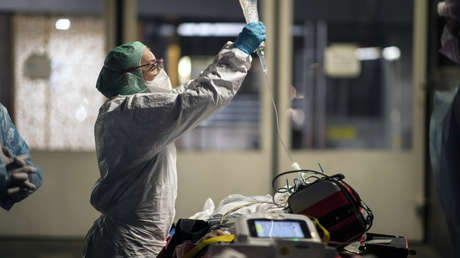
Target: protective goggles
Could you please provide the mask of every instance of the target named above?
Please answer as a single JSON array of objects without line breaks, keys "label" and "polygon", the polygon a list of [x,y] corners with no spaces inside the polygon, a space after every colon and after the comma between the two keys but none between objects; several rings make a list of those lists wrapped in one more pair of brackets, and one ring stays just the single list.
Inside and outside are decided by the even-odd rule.
[{"label": "protective goggles", "polygon": [[151,60],[149,63],[134,67],[119,71],[121,72],[119,73],[124,73],[133,71],[140,68],[147,67],[148,67],[148,71],[150,71],[162,69],[164,68],[164,61],[161,57],[161,59],[155,60]]}]

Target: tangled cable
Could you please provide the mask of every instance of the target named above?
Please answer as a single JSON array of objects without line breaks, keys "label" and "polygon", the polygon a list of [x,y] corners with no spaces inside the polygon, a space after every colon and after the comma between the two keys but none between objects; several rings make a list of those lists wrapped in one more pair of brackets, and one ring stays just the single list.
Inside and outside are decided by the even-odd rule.
[{"label": "tangled cable", "polygon": [[[374,218],[372,211],[361,199],[358,193],[350,186],[342,180],[345,178],[343,174],[337,174],[330,176],[325,173],[320,163],[319,165],[321,172],[320,171],[304,169],[298,170],[294,170],[283,172],[274,177],[272,181],[272,187],[274,191],[273,200],[274,204],[281,208],[288,208],[288,199],[292,194],[296,192],[300,189],[316,182],[319,180],[330,180],[335,181],[340,188],[346,193],[351,194],[356,200],[356,204],[365,211],[366,215],[364,216],[367,223],[366,231],[372,227],[373,218]],[[277,187],[276,183],[279,178],[290,174],[294,174],[297,173],[301,173],[300,177],[293,178],[293,185],[291,186],[288,179],[286,179],[286,186]],[[282,196],[278,198],[282,201],[277,201],[277,194]]]}]

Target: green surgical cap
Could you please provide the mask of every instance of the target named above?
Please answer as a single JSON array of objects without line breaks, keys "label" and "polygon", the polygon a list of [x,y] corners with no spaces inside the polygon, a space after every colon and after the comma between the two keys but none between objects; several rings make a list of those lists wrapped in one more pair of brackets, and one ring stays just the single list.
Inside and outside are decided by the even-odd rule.
[{"label": "green surgical cap", "polygon": [[121,73],[119,72],[140,65],[142,55],[145,48],[145,45],[138,41],[134,42],[126,43],[112,49],[105,59],[104,66],[101,70],[95,87],[105,96],[109,98],[119,95],[128,95],[138,93],[148,92],[148,91],[145,85],[141,69],[137,69],[129,72]]}]

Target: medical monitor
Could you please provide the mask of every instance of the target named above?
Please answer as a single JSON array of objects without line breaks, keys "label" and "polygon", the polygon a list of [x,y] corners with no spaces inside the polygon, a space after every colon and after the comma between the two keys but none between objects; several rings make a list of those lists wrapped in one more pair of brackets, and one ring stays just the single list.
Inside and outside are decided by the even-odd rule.
[{"label": "medical monitor", "polygon": [[294,239],[307,238],[311,238],[310,233],[306,224],[305,221],[297,220],[283,220],[261,219],[251,219],[247,221],[249,230],[251,237],[268,238],[290,238]]}]

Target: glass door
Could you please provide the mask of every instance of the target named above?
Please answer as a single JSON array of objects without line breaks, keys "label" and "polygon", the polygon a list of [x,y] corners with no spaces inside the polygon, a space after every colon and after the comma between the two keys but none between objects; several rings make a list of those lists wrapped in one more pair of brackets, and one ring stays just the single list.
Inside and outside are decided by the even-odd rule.
[{"label": "glass door", "polygon": [[[375,232],[409,236],[413,241],[422,239],[422,218],[417,211],[424,205],[424,106],[425,54],[426,1],[420,1],[314,1],[280,1],[280,21],[287,17],[293,17],[292,24],[281,26],[279,40],[281,50],[290,49],[290,54],[279,57],[280,79],[277,84],[279,95],[282,135],[293,153],[292,159],[300,164],[303,169],[319,169],[318,162],[328,174],[343,173],[347,181],[356,189],[375,213],[374,225],[371,231]],[[280,146],[278,153],[279,172],[289,170],[291,162]]]}]

